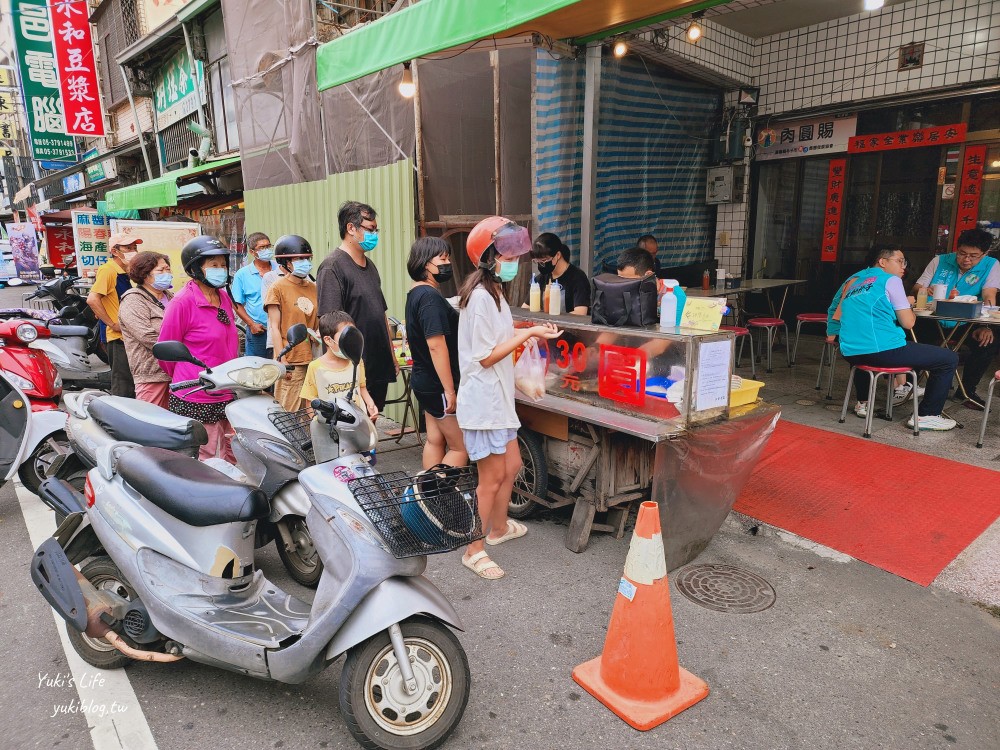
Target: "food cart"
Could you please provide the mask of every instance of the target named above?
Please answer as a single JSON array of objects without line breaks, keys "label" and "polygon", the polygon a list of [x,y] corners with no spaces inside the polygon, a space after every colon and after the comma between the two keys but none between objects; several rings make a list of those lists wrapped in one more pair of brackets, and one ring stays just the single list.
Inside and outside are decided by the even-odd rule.
[{"label": "food cart", "polygon": [[[677,328],[622,328],[597,325],[584,316],[557,316],[514,310],[516,327],[554,321],[564,333],[546,344],[545,396],[536,401],[518,390],[515,397],[522,426],[518,436],[524,467],[516,482],[510,515],[524,518],[538,505],[553,508],[575,506],[565,541],[568,550],[582,552],[592,531],[608,531],[622,538],[630,506],[639,499],[659,502],[668,569],[676,568],[697,556],[707,545],[728,514],[780,416],[778,408],[753,398],[749,404],[730,408],[730,386],[735,338],[729,331],[703,332]],[[602,523],[595,522],[598,513],[608,514]]]}]

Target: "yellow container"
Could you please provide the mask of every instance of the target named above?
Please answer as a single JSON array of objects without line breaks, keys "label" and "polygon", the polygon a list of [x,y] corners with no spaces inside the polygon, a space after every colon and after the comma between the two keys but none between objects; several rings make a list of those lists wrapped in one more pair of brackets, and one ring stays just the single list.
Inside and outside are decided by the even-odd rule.
[{"label": "yellow container", "polygon": [[765,384],[764,382],[743,378],[741,387],[730,391],[729,407],[733,407],[740,406],[752,403],[757,399],[759,391]]}]

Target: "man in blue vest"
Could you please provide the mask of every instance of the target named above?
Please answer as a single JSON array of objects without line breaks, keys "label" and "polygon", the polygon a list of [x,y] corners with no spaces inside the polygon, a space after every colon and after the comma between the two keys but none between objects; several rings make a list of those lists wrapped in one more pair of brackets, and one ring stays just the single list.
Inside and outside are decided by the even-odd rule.
[{"label": "man in blue vest", "polygon": [[[923,287],[931,291],[936,284],[946,284],[946,298],[955,290],[958,295],[976,295],[987,305],[996,305],[997,293],[1000,288],[1000,261],[987,255],[994,238],[990,233],[980,229],[972,229],[961,232],[958,239],[956,252],[936,256],[928,265],[914,287],[915,296]],[[979,383],[994,357],[1000,349],[1000,339],[989,326],[982,326],[975,329],[967,339],[970,352],[963,369],[962,384],[967,398],[961,396],[962,390],[956,392],[956,397],[965,401],[965,407],[981,410],[985,407],[984,401],[976,392]]]}]

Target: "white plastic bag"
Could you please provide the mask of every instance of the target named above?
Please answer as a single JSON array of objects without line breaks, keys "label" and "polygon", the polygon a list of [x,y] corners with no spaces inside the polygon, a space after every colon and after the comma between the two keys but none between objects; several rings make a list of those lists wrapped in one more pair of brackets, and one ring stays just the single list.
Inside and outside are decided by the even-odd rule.
[{"label": "white plastic bag", "polygon": [[514,366],[515,387],[522,393],[534,401],[540,400],[545,394],[545,361],[540,352],[536,338],[526,340],[521,354]]}]

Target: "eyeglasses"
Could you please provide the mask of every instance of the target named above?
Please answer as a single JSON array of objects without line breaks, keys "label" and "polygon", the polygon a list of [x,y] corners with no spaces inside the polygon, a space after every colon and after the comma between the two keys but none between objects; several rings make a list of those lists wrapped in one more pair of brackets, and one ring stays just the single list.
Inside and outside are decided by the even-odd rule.
[{"label": "eyeglasses", "polygon": [[956,257],[958,258],[970,260],[977,260],[984,257],[984,253],[969,253],[960,251],[956,251]]},{"label": "eyeglasses", "polygon": [[900,263],[901,267],[905,269],[908,265],[908,261],[903,257],[900,256],[896,257],[891,257],[888,259]]},{"label": "eyeglasses", "polygon": [[259,247],[258,247],[253,250],[258,253],[259,253],[268,251],[272,249],[272,245],[267,245]]},{"label": "eyeglasses", "polygon": [[362,229],[369,232],[378,232],[378,227],[376,223],[374,226],[365,226],[363,221],[372,221],[367,219],[364,219],[359,227]]}]

